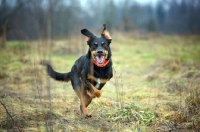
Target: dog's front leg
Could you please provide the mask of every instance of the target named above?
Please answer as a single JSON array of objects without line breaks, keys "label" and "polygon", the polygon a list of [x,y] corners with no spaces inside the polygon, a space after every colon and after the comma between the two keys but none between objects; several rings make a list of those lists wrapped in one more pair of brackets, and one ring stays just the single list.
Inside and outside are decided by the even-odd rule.
[{"label": "dog's front leg", "polygon": [[86,90],[85,91],[84,87],[78,87],[80,88],[76,88],[75,90],[77,94],[78,98],[79,96],[80,102],[80,108],[81,112],[86,116],[84,117],[88,118],[92,116],[89,114],[88,113],[87,106],[91,103],[92,99],[91,97],[87,95]]},{"label": "dog's front leg", "polygon": [[98,99],[101,95],[100,89],[99,91],[93,84],[92,84],[88,81],[86,79],[85,83],[86,81],[86,86],[91,90],[88,90],[86,91],[88,95],[92,98],[98,97]]},{"label": "dog's front leg", "polygon": [[[83,99],[85,106],[86,111],[88,106],[91,102],[92,100],[92,98],[86,94],[84,94]],[[89,118],[93,116],[92,115],[87,113],[85,116],[85,118]]]}]

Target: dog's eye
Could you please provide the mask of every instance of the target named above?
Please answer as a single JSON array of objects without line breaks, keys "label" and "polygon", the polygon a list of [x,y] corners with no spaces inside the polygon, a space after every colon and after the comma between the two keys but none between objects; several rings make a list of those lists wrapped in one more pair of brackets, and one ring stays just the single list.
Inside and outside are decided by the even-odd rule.
[{"label": "dog's eye", "polygon": [[98,43],[96,42],[94,42],[93,45],[94,48],[98,46]]}]

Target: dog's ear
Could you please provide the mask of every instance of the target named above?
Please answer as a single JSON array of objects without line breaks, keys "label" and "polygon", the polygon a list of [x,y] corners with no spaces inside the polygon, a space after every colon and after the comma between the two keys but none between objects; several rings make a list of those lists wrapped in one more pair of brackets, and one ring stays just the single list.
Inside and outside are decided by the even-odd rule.
[{"label": "dog's ear", "polygon": [[87,36],[88,40],[87,38],[87,41],[91,40],[94,36],[93,33],[92,34],[89,30],[85,29],[82,29],[81,32],[83,35]]},{"label": "dog's ear", "polygon": [[109,32],[108,32],[106,28],[106,24],[103,24],[104,28],[101,35],[105,37],[107,39],[111,41],[112,39]]}]

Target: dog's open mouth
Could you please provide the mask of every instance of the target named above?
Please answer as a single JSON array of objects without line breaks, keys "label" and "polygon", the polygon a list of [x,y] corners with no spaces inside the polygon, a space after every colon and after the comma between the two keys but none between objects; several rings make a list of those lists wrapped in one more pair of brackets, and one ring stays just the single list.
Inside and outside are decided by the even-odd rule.
[{"label": "dog's open mouth", "polygon": [[103,65],[105,60],[105,55],[101,54],[102,55],[96,55],[95,58],[97,64],[99,65]]}]

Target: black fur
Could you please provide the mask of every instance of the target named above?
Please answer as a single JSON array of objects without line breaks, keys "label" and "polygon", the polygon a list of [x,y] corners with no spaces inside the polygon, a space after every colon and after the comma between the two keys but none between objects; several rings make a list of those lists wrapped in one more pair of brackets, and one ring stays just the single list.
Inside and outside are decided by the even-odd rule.
[{"label": "black fur", "polygon": [[[96,80],[98,79],[102,79],[107,80],[111,79],[113,75],[111,54],[111,50],[109,46],[110,46],[111,40],[110,38],[105,38],[107,37],[103,34],[99,37],[94,36],[89,30],[85,29],[84,29],[80,31],[82,32],[81,33],[89,38],[87,42],[89,46],[88,52],[87,54],[82,56],[78,59],[76,61],[72,67],[70,72],[65,73],[61,73],[57,72],[48,64],[46,65],[49,76],[56,80],[60,81],[64,81],[68,82],[70,79],[73,88],[76,92],[81,101],[81,111],[87,116],[85,117],[90,117],[87,112],[86,108],[90,103],[95,96],[100,97],[94,94],[94,97],[86,93],[89,91],[92,95],[94,91],[96,91],[101,90],[105,84],[106,82],[101,83],[99,84],[97,80],[96,82],[94,79],[88,78],[88,75],[92,75]],[[109,62],[108,63],[108,64],[103,67],[94,64],[94,54],[92,54],[92,51],[95,52],[95,57],[98,56],[104,56],[105,59],[106,55],[108,57],[104,60]],[[96,86],[98,83],[98,87],[95,87],[95,89],[92,89],[92,86]],[[108,54],[104,54],[105,53],[101,51],[107,51]],[[104,24],[104,30],[102,31],[106,30],[106,26]],[[97,52],[100,51],[101,53]]]},{"label": "black fur", "polygon": [[68,82],[70,79],[70,72],[66,73],[61,73],[55,72],[53,68],[48,64],[46,65],[47,67],[47,71],[50,77],[51,77],[58,81],[64,81]]},{"label": "black fur", "polygon": [[82,34],[88,37],[94,37],[93,32],[92,34],[89,30],[85,29],[82,29],[81,32]]}]

